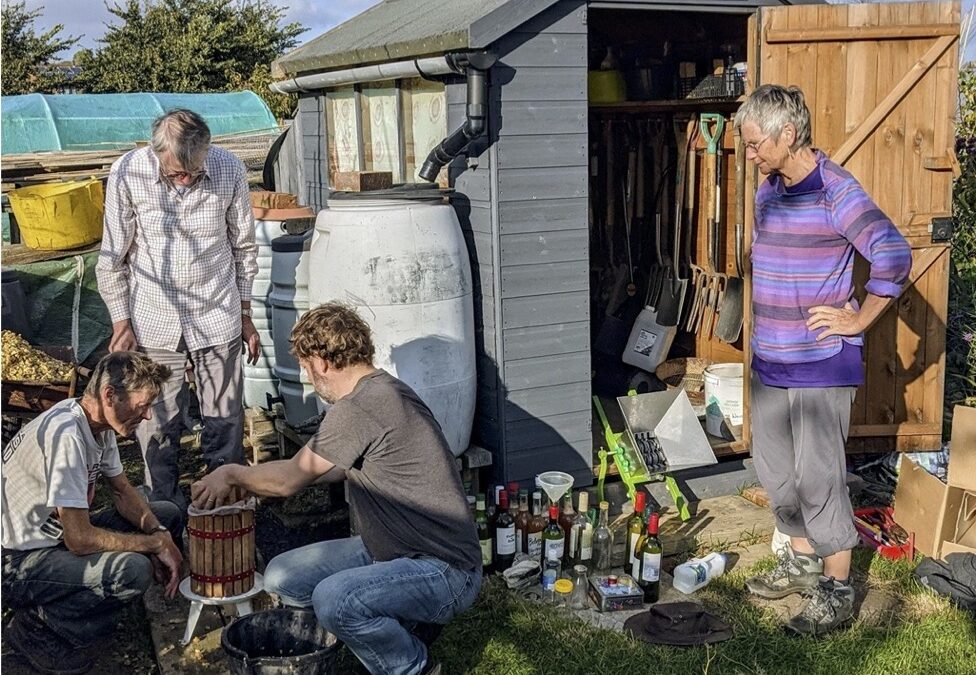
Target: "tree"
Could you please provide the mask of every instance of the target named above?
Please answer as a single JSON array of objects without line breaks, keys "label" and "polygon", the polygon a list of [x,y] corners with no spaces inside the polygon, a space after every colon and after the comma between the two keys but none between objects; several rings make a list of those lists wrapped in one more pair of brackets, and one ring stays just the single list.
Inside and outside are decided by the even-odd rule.
[{"label": "tree", "polygon": [[0,66],[2,77],[0,81],[0,91],[4,95],[22,94],[36,92],[54,92],[66,82],[65,75],[50,67],[58,54],[77,43],[78,37],[58,37],[64,27],[61,23],[43,33],[37,34],[34,27],[35,20],[43,13],[43,8],[27,12],[25,1],[4,3],[0,17],[2,25],[2,43],[0,47],[3,56]]},{"label": "tree", "polygon": [[[95,93],[148,91],[193,92],[212,92],[232,90],[267,81],[265,73],[273,59],[297,44],[296,37],[305,30],[299,23],[281,24],[285,9],[264,0],[163,0],[152,1],[127,0],[108,8],[121,22],[109,25],[107,32],[99,41],[103,46],[92,52],[79,52],[77,60],[82,69],[79,79],[86,90]],[[275,97],[266,89],[257,93],[268,101],[277,117],[288,116],[294,109],[295,97]]]}]

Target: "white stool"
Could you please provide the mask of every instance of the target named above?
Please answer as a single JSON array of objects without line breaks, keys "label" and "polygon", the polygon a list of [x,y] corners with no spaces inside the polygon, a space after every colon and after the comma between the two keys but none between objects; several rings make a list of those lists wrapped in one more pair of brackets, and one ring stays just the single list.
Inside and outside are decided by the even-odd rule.
[{"label": "white stool", "polygon": [[191,579],[188,577],[182,580],[179,587],[181,594],[191,601],[186,630],[180,645],[186,646],[191,640],[204,605],[221,606],[231,605],[235,606],[238,616],[246,616],[252,612],[251,599],[263,590],[263,576],[255,571],[254,578],[254,583],[251,589],[240,595],[219,598],[201,596],[191,591]]}]

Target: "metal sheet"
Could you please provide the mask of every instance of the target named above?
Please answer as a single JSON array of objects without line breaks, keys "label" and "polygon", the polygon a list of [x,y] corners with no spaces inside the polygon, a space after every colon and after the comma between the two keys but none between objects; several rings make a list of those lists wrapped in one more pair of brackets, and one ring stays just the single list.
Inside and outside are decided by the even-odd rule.
[{"label": "metal sheet", "polygon": [[683,387],[670,390],[617,398],[626,424],[625,444],[635,451],[639,446],[634,435],[649,434],[656,438],[665,457],[668,472],[709,465],[718,462]]}]

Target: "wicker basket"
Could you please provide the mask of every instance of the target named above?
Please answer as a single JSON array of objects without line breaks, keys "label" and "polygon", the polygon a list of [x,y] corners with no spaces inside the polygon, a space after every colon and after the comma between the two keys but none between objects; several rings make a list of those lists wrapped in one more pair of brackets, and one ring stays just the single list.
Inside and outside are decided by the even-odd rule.
[{"label": "wicker basket", "polygon": [[664,362],[656,369],[655,373],[659,379],[667,385],[669,389],[681,386],[685,389],[689,399],[694,407],[704,406],[704,370],[713,363],[709,360],[701,358],[675,358]]}]

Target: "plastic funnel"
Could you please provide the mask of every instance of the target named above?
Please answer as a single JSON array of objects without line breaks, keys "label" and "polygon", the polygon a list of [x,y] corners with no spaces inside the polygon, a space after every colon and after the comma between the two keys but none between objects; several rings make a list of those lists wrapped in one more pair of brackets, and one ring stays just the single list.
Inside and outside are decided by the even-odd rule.
[{"label": "plastic funnel", "polygon": [[574,478],[570,475],[566,473],[558,471],[550,471],[537,475],[536,480],[536,485],[545,491],[549,498],[551,503],[556,504],[567,492],[571,490],[574,483]]}]

